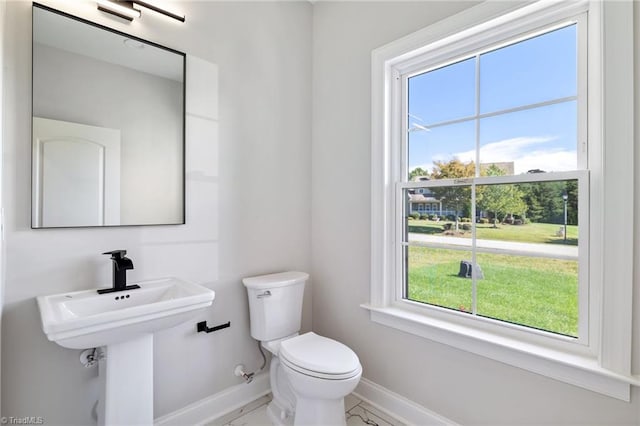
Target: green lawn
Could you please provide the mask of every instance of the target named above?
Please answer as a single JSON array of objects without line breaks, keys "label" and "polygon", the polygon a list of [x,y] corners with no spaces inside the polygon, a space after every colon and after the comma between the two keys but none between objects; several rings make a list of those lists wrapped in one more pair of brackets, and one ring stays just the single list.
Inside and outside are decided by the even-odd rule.
[{"label": "green lawn", "polygon": [[[577,282],[577,261],[573,261],[479,253],[476,259],[484,274],[484,279],[477,281],[477,314],[571,336],[577,336],[578,307]],[[472,279],[458,277],[460,260],[471,260],[469,252],[461,251],[420,247],[409,247],[409,280],[408,299],[464,311],[471,311],[472,303]]]},{"label": "green lawn", "polygon": [[[497,240],[519,242],[564,244],[564,239],[555,235],[562,225],[541,223],[531,223],[524,225],[514,225],[500,224],[495,229],[493,225],[485,224],[476,224],[477,239]],[[426,220],[408,220],[408,226],[409,232],[415,233],[434,234],[440,234],[444,231],[443,224],[452,222],[437,222]],[[567,225],[567,244],[573,245],[577,245],[578,241],[578,226],[574,225]],[[471,231],[465,231],[461,236],[471,238]],[[459,222],[460,230],[463,223]]]}]

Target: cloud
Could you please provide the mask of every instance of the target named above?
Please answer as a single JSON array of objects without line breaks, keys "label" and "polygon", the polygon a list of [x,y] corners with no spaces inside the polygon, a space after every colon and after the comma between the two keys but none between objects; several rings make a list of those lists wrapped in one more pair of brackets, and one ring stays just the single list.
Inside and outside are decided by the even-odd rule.
[{"label": "cloud", "polygon": [[513,161],[515,174],[525,173],[529,170],[536,169],[541,169],[547,171],[557,171],[574,170],[577,165],[577,157],[575,151],[570,151],[565,148],[554,146],[548,146],[548,143],[555,141],[557,137],[519,137],[510,139],[489,143],[481,147],[480,154],[480,162],[487,163]]},{"label": "cloud", "polygon": [[[545,144],[555,139],[551,137],[518,137],[489,143],[481,146],[481,162],[495,162],[514,161],[514,159],[520,157],[526,152],[528,152],[537,145]],[[466,162],[475,160],[475,149],[454,154],[460,160]]]},{"label": "cloud", "polygon": [[[518,137],[487,143],[481,147],[480,158],[481,163],[514,162],[514,174],[521,174],[533,169],[540,169],[548,172],[557,171],[575,170],[577,166],[577,158],[576,151],[570,151],[565,148],[554,146],[549,146],[550,142],[556,141],[557,137]],[[432,156],[433,161],[448,161],[455,157],[464,162],[475,161],[475,149],[451,154],[438,153]],[[421,167],[426,170],[433,170],[433,163],[413,166],[412,168]]]}]

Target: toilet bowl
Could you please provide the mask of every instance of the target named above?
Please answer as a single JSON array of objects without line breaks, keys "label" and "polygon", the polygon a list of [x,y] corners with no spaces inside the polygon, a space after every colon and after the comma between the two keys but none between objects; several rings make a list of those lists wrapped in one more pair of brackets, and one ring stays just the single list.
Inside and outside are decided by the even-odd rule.
[{"label": "toilet bowl", "polygon": [[336,341],[310,332],[282,342],[279,355],[281,366],[287,377],[296,397],[294,425],[345,425],[344,397],[352,392],[359,382],[362,372],[362,368],[356,355],[350,348]]},{"label": "toilet bowl", "polygon": [[250,308],[251,334],[273,355],[270,368],[270,379],[273,398],[267,409],[268,416],[273,424],[286,426],[313,425],[319,426],[346,425],[344,406],[344,397],[353,391],[361,378],[362,368],[356,354],[344,344],[311,332],[299,336],[303,290],[308,274],[300,272],[286,272],[256,277],[246,278],[242,281],[247,288]]},{"label": "toilet bowl", "polygon": [[268,416],[273,424],[285,426],[298,425],[345,425],[344,397],[353,391],[361,378],[362,368],[356,355],[350,348],[334,340],[310,332],[300,335],[296,335],[274,341],[262,342],[262,346],[272,353],[270,376],[273,398],[267,409]]}]

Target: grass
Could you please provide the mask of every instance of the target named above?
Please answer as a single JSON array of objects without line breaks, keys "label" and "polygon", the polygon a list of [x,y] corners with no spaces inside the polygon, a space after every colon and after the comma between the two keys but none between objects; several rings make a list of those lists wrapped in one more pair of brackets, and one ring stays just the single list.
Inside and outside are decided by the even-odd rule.
[{"label": "grass", "polygon": [[[517,225],[499,224],[497,228],[489,224],[476,224],[476,233],[478,239],[536,243],[564,244],[564,238],[556,235],[557,231],[563,226],[558,224],[536,223],[532,223],[524,225]],[[443,230],[443,224],[448,222],[438,222],[426,220],[410,220],[408,223],[408,230],[413,233],[432,234],[442,234]],[[574,225],[567,225],[567,244],[572,245],[577,245],[578,241],[578,226]],[[459,236],[471,238],[471,231],[466,231]],[[459,222],[460,230],[463,223]]]},{"label": "grass", "polygon": [[[485,278],[477,281],[477,314],[483,316],[502,320],[566,335],[577,336],[578,311],[577,278],[577,261],[479,253],[476,260],[480,266]],[[472,311],[472,279],[457,277],[461,260],[471,260],[470,252],[420,247],[409,247],[409,280],[408,299],[468,312]]]}]

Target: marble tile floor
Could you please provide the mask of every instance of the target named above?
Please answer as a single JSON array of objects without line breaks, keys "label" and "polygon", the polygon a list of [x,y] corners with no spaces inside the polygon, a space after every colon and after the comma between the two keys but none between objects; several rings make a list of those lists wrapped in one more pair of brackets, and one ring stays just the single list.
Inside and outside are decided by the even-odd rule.
[{"label": "marble tile floor", "polygon": [[[352,394],[345,397],[346,422],[348,426],[360,426],[364,425],[377,426],[404,426],[404,424]],[[271,393],[255,400],[241,408],[236,410],[209,423],[204,426],[265,426],[271,424],[268,419],[266,409],[268,404],[271,400]]]}]

